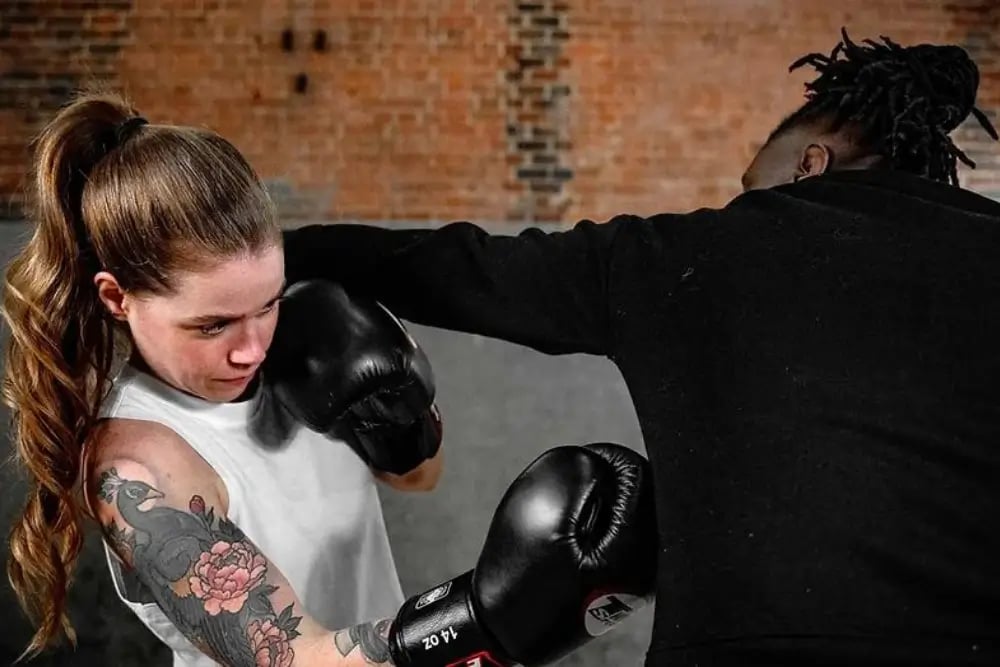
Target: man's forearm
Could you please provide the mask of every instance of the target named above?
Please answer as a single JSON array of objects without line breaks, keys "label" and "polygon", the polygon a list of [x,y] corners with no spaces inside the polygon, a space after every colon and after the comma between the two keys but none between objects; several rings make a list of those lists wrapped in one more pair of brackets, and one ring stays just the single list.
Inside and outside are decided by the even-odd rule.
[{"label": "man's forearm", "polygon": [[284,232],[285,274],[290,283],[314,278],[338,282],[348,293],[378,300],[399,318],[417,323],[503,339],[549,353],[577,353],[607,354],[609,347],[609,289],[614,241],[620,229],[630,226],[625,217],[600,225],[585,220],[569,230],[547,233],[537,228],[525,230],[516,235],[492,235],[471,223],[452,223],[437,229],[390,229],[346,223],[311,225]]}]

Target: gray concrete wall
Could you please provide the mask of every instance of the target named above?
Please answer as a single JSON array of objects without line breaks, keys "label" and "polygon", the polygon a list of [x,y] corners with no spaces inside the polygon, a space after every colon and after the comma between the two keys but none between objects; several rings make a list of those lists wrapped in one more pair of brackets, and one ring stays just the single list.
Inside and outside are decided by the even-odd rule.
[{"label": "gray concrete wall", "polygon": [[[381,494],[399,573],[406,594],[416,593],[471,568],[478,554],[493,510],[510,481],[539,453],[557,444],[615,440],[641,450],[641,440],[634,412],[617,370],[605,359],[583,356],[552,357],[499,341],[413,325],[410,330],[427,351],[436,371],[439,401],[445,420],[446,469],[438,489],[430,494],[401,494],[385,488]],[[158,667],[169,665],[169,656],[116,599],[99,553],[96,535],[89,536],[72,595],[72,615],[80,634],[80,648],[74,653],[67,651],[36,661],[35,665],[100,665]],[[565,667],[638,666],[642,661],[651,628],[651,609],[646,609],[637,617],[559,662]],[[29,629],[19,613],[5,578],[0,587],[0,665],[10,664],[29,636]],[[23,487],[8,465],[0,471],[0,519],[5,537],[10,520],[20,508]],[[24,236],[24,225],[0,224],[0,249],[5,263]]]}]

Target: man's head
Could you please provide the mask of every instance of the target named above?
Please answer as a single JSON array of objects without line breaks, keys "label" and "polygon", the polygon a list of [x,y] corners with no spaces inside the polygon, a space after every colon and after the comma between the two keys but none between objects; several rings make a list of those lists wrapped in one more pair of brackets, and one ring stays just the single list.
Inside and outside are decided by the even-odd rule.
[{"label": "man's head", "polygon": [[807,102],[777,125],[742,177],[745,190],[772,187],[835,170],[884,168],[904,171],[957,185],[957,161],[976,166],[952,141],[949,134],[972,113],[994,139],[998,136],[989,121],[974,105],[979,81],[978,69],[964,50],[956,46],[920,45],[905,48],[884,37],[882,44],[867,40],[861,45],[851,41],[844,30],[843,38],[830,55],[808,54],[791,65],[792,70],[807,64],[819,71],[819,77],[807,85]]}]

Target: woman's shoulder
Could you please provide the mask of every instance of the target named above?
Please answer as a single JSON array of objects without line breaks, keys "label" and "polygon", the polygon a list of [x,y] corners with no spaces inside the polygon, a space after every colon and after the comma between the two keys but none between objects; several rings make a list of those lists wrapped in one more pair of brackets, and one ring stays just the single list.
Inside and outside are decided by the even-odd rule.
[{"label": "woman's shoulder", "polygon": [[197,453],[176,431],[166,424],[151,420],[113,417],[99,420],[90,439],[94,459],[101,459],[122,457],[160,460],[164,463],[171,462],[196,464]]},{"label": "woman's shoulder", "polygon": [[184,479],[201,488],[217,491],[219,500],[225,505],[229,505],[224,485],[219,475],[180,434],[165,424],[150,420],[122,418],[107,418],[99,421],[87,444],[83,463],[84,479],[92,482],[114,470],[120,473],[122,468],[140,470],[158,480]]}]

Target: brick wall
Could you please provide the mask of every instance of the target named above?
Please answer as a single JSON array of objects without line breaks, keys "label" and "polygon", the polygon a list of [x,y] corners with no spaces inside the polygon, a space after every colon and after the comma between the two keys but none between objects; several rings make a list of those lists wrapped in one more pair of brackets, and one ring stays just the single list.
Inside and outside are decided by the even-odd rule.
[{"label": "brick wall", "polygon": [[[943,41],[965,45],[984,69],[979,102],[990,111],[995,125],[1000,107],[1000,41],[989,42],[1000,30],[1000,4],[994,0],[952,2],[909,0],[842,0],[834,10],[832,3],[767,0],[683,0],[633,3],[597,0],[587,17],[571,22],[570,59],[574,64],[570,86],[573,93],[572,129],[574,178],[566,195],[573,201],[566,214],[571,218],[590,215],[603,217],[625,209],[645,213],[723,204],[737,192],[740,173],[776,122],[802,102],[802,84],[815,75],[808,67],[789,74],[788,65],[801,55],[815,51],[828,52],[838,40],[840,26],[846,26],[854,40],[887,35],[904,44]],[[979,128],[954,135],[984,169],[974,180],[962,173],[966,183],[1000,196],[1000,144],[989,145]]]},{"label": "brick wall", "polygon": [[129,36],[126,26],[126,19],[131,8],[132,2],[86,3],[66,3],[65,7],[54,2],[15,0],[1,0],[0,5],[0,218],[16,216],[20,205],[27,160],[26,145],[31,136],[83,80],[116,82],[121,50]]},{"label": "brick wall", "polygon": [[[856,40],[886,34],[901,42],[948,41],[966,46],[982,67],[980,102],[996,124],[1000,97],[1000,1],[983,0],[841,0],[839,4],[778,0],[168,0],[159,1],[3,0],[0,9],[0,215],[17,215],[29,136],[75,87],[94,78],[122,88],[152,121],[204,125],[220,131],[242,149],[266,179],[285,216],[303,218],[432,220],[551,220],[602,219],[619,212],[648,213],[722,204],[738,192],[740,172],[773,125],[800,102],[807,70],[788,74],[787,65],[805,52],[830,50],[844,24]],[[971,125],[956,132],[956,140],[981,167],[961,174],[966,186],[1000,198],[1000,147]]]},{"label": "brick wall", "polygon": [[[978,100],[979,107],[985,111],[993,124],[1000,132],[1000,0],[968,0],[948,5],[956,29],[957,41],[967,49],[979,65],[981,78]],[[976,163],[977,169],[964,171],[961,178],[964,186],[1000,200],[1000,145],[991,141],[975,122],[968,122],[954,134],[955,141]]]}]

